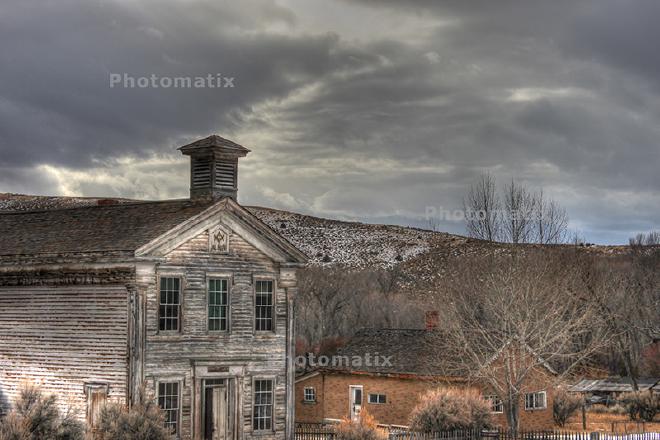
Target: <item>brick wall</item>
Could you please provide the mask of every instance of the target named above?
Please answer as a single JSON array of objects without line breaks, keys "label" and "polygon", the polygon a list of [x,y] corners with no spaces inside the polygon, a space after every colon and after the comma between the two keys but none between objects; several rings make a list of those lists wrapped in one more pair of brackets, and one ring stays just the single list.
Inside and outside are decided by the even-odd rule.
[{"label": "brick wall", "polygon": [[[340,419],[349,417],[349,385],[363,385],[363,407],[381,424],[407,425],[410,412],[418,403],[421,395],[438,385],[433,382],[416,378],[403,378],[371,376],[359,374],[318,374],[296,384],[296,422],[321,422],[325,419]],[[546,385],[549,383],[547,375],[539,374],[534,376],[528,385],[528,389],[538,391],[547,390],[547,408],[542,410],[526,411],[524,407],[524,401],[521,402],[520,421],[520,429],[528,430],[552,429],[554,425],[552,417],[552,390]],[[311,404],[303,402],[304,387],[315,387],[317,401]],[[368,397],[370,393],[386,394],[387,404],[368,404]],[[493,414],[495,424],[506,428],[506,418],[504,414]]]},{"label": "brick wall", "polygon": [[[519,426],[521,430],[551,430],[555,428],[552,412],[554,390],[551,384],[553,378],[543,370],[536,370],[531,373],[529,380],[524,385],[523,394],[529,392],[546,391],[546,409],[525,410],[524,394],[521,399],[519,417]],[[505,414],[493,414],[494,421],[500,426],[506,427],[507,423]],[[487,390],[484,394],[488,394]]]}]

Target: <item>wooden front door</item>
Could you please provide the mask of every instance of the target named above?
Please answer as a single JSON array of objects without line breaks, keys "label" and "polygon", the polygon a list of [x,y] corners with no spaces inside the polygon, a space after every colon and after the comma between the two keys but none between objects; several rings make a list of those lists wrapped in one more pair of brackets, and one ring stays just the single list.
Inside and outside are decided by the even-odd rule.
[{"label": "wooden front door", "polygon": [[229,393],[226,385],[223,380],[222,383],[214,383],[206,384],[205,389],[204,422],[205,431],[204,440],[231,440],[229,417],[230,414]]}]

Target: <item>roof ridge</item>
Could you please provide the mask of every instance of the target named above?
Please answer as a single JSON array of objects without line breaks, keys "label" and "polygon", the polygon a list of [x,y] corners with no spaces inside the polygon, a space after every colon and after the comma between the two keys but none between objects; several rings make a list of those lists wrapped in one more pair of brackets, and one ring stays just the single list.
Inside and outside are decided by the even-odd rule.
[{"label": "roof ridge", "polygon": [[[157,200],[149,201],[151,200],[127,200],[126,202],[106,205],[91,204],[87,205],[69,206],[61,207],[45,208],[22,210],[0,210],[0,215],[15,215],[58,211],[75,210],[97,208],[113,208],[131,206],[149,204],[154,204],[180,202],[188,201],[192,204],[203,204],[203,202],[196,202],[186,198],[179,199]],[[90,199],[105,200],[124,200],[126,199],[114,198],[100,198],[90,197]],[[52,197],[50,196],[41,196],[44,197]]]}]

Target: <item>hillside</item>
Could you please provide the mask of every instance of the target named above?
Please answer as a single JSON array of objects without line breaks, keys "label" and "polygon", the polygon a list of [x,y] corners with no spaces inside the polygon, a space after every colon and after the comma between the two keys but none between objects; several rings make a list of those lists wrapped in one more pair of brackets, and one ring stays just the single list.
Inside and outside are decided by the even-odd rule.
[{"label": "hillside", "polygon": [[[414,287],[415,294],[423,297],[437,288],[437,281],[442,278],[447,269],[449,260],[469,259],[473,256],[494,253],[510,252],[515,246],[509,244],[489,243],[456,235],[413,228],[390,225],[379,225],[333,220],[262,207],[246,207],[256,216],[278,232],[310,257],[310,263],[317,265],[342,265],[352,268],[374,267],[387,269],[396,267],[402,271],[408,287]],[[19,211],[53,209],[112,203],[129,203],[127,199],[115,199],[37,196],[0,193],[0,211]],[[627,253],[626,246],[592,246],[579,249],[584,252],[608,255]],[[539,245],[517,245],[523,248],[533,248]]]}]

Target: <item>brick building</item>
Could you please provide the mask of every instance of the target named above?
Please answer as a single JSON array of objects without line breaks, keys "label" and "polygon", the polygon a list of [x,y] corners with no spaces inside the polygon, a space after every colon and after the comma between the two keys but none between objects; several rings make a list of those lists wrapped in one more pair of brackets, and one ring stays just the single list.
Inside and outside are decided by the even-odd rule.
[{"label": "brick building", "polygon": [[[357,417],[364,409],[381,424],[406,426],[411,412],[426,391],[440,387],[476,387],[492,401],[493,419],[497,425],[505,428],[507,424],[501,400],[486,388],[469,382],[467,377],[442,375],[437,364],[437,354],[432,351],[433,330],[389,329],[365,329],[360,331],[332,358],[317,360],[317,367],[297,377],[295,393],[296,422],[316,423]],[[520,428],[524,430],[553,428],[552,409],[552,386],[554,371],[548,366],[535,369],[526,385],[527,392],[522,399],[519,416]]]}]

